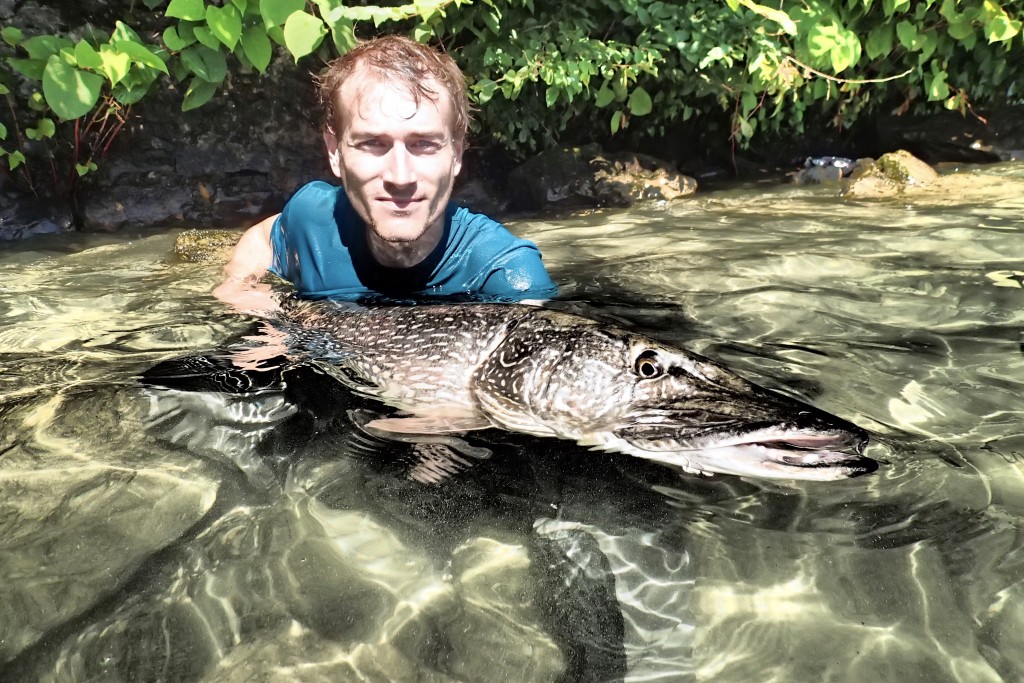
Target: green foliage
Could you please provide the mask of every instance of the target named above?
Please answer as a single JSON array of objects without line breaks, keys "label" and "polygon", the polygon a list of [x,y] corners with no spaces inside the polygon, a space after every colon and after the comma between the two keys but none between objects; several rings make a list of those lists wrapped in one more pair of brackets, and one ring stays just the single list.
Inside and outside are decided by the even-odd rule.
[{"label": "green foliage", "polygon": [[[577,0],[571,3],[535,3],[530,0],[475,2],[446,19],[437,31],[473,79],[471,89],[480,105],[481,130],[521,155],[578,137],[600,135],[600,128],[616,133],[627,127],[642,135],[663,135],[696,112],[725,114],[731,118],[731,136],[745,146],[758,136],[801,133],[812,116],[845,127],[866,112],[924,110],[938,105],[963,111],[980,104],[1022,101],[1024,73],[1018,66],[1022,53],[1021,5],[982,0],[785,0],[770,7],[748,0],[692,0],[682,5],[660,0]],[[608,117],[600,127],[590,126],[596,110]]]},{"label": "green foliage", "polygon": [[0,128],[0,156],[31,185],[25,162],[43,144],[52,160],[62,148],[70,163],[69,186],[93,169],[134,106],[161,80],[178,88],[183,112],[203,106],[229,86],[233,73],[266,73],[276,56],[293,63],[305,59],[311,67],[353,47],[359,34],[401,30],[421,40],[442,44],[464,67],[479,112],[475,131],[520,156],[561,143],[623,134],[662,135],[698,114],[726,116],[731,122],[728,134],[741,145],[770,134],[800,134],[810,120],[828,120],[841,128],[868,112],[920,110],[939,106],[966,111],[977,105],[1021,101],[1024,90],[1022,7],[1006,0],[778,0],[769,6],[753,0],[576,0],[568,4],[527,0],[413,0],[407,4],[368,5],[358,0],[144,0],[134,16],[148,12],[144,37],[120,20],[108,34],[24,36],[15,26],[0,27],[3,55],[2,93],[16,117]]}]

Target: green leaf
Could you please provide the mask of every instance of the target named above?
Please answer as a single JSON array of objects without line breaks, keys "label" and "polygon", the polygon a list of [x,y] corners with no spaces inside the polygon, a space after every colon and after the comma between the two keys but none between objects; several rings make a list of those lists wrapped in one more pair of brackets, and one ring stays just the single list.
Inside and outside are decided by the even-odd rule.
[{"label": "green leaf", "polygon": [[89,161],[86,165],[75,163],[75,169],[79,177],[83,176],[90,172],[97,170],[97,166],[95,162]]},{"label": "green leaf", "polygon": [[48,108],[46,101],[42,93],[38,91],[34,91],[27,100],[27,105],[32,111],[45,112]]},{"label": "green leaf", "polygon": [[963,42],[969,37],[974,35],[975,31],[975,27],[972,20],[959,14],[955,19],[951,19],[948,24],[947,31],[948,35],[958,41]]},{"label": "green leaf", "polygon": [[0,124],[0,140],[6,140],[7,136],[7,129],[5,125],[1,123]]},{"label": "green leaf", "polygon": [[491,79],[484,78],[477,80],[472,87],[476,94],[476,102],[482,104],[491,100],[495,91],[497,90],[497,83]]},{"label": "green leaf", "polygon": [[268,26],[279,26],[285,24],[289,16],[297,11],[301,11],[305,6],[305,0],[260,0],[260,12]]},{"label": "green leaf", "polygon": [[24,40],[20,45],[28,54],[30,59],[46,61],[53,55],[65,48],[73,48],[74,42],[62,37],[49,35],[41,35]]},{"label": "green leaf", "polygon": [[[350,11],[345,7],[343,0],[314,0],[314,3],[319,11],[322,19],[328,27],[333,27],[333,24],[345,17]],[[351,8],[355,10],[361,8]]]},{"label": "green leaf", "polygon": [[614,134],[618,132],[622,126],[622,122],[623,112],[620,110],[616,110],[611,117],[610,126],[611,133]]},{"label": "green leaf", "polygon": [[284,35],[282,27],[278,26],[274,26],[270,27],[267,27],[267,35],[272,41],[278,45],[283,46],[285,45]]},{"label": "green leaf", "polygon": [[57,132],[57,128],[52,119],[50,119],[43,117],[36,125],[36,132],[40,135],[35,139],[40,140],[49,137],[53,137],[53,134]]},{"label": "green leaf", "polygon": [[873,60],[879,57],[887,56],[891,53],[893,45],[893,28],[888,22],[879,24],[872,29],[865,44],[865,50],[869,58]]},{"label": "green leaf", "polygon": [[116,85],[124,79],[127,75],[131,65],[131,61],[130,56],[116,49],[109,45],[101,45],[99,54],[101,61],[101,65],[98,70],[105,75],[112,85]]},{"label": "green leaf", "polygon": [[296,62],[302,57],[312,53],[319,45],[326,34],[326,30],[323,23],[320,19],[305,12],[293,12],[285,22],[284,31],[285,46],[293,56]]},{"label": "green leaf", "polygon": [[12,171],[25,162],[25,158],[23,154],[19,149],[9,154],[8,159],[9,169]]},{"label": "green leaf", "polygon": [[918,32],[915,25],[908,21],[900,21],[896,27],[896,33],[901,45],[909,51],[915,51],[917,48]]},{"label": "green leaf", "polygon": [[0,37],[9,45],[13,47],[17,46],[23,40],[23,32],[18,28],[11,26],[6,26],[2,29],[0,29]]},{"label": "green leaf", "polygon": [[145,46],[137,42],[126,40],[120,40],[113,43],[113,47],[120,52],[127,55],[133,63],[144,65],[165,74],[169,74],[166,64],[160,57]]},{"label": "green leaf", "polygon": [[214,36],[230,50],[234,49],[242,36],[242,25],[241,16],[237,8],[231,5],[221,7],[211,6],[207,8],[206,19],[209,29]]},{"label": "green leaf", "polygon": [[42,79],[43,93],[48,104],[59,117],[70,120],[84,115],[90,111],[98,100],[104,80],[102,76],[81,70],[69,65],[54,54],[47,62]]},{"label": "green leaf", "polygon": [[353,22],[347,16],[342,18],[331,24],[331,29],[332,39],[338,54],[343,55],[355,47],[358,41],[355,35]]},{"label": "green leaf", "polygon": [[263,74],[271,61],[272,53],[272,44],[264,29],[259,26],[251,26],[245,30],[241,38],[242,49],[245,55],[252,63],[255,68]]},{"label": "green leaf", "polygon": [[752,138],[754,134],[754,126],[750,120],[745,118],[740,117],[738,123],[738,131],[741,137],[748,139]]},{"label": "green leaf", "polygon": [[209,28],[205,26],[194,26],[193,31],[194,35],[201,44],[208,48],[219,52],[222,48],[222,44],[219,39],[215,36]]},{"label": "green leaf", "polygon": [[192,45],[181,52],[181,58],[191,71],[201,79],[217,85],[226,77],[227,69],[226,60],[224,54],[217,50],[213,50],[203,45]]},{"label": "green leaf", "polygon": [[119,41],[128,41],[143,44],[144,42],[140,36],[129,26],[118,20],[115,24],[115,29],[112,33],[109,42],[112,44]]},{"label": "green leaf", "polygon": [[1020,33],[1022,24],[1020,20],[1013,20],[1001,6],[991,0],[984,0],[983,9],[986,18],[984,24],[984,34],[990,43],[1008,41]]},{"label": "green leaf", "polygon": [[201,21],[206,19],[206,8],[203,0],[171,0],[165,12],[166,17],[182,19],[192,21]]},{"label": "green leaf", "polygon": [[179,32],[176,27],[172,26],[165,29],[162,36],[164,43],[168,49],[174,52],[178,52],[182,50],[195,42],[194,31],[188,30],[188,38],[182,36]]},{"label": "green leaf", "polygon": [[926,73],[924,77],[929,101],[945,100],[950,94],[950,90],[946,81],[948,74],[944,71],[939,71],[933,74]]},{"label": "green leaf", "polygon": [[548,108],[552,107],[556,102],[562,90],[560,86],[547,86],[545,94],[545,103]]},{"label": "green leaf", "polygon": [[[113,87],[112,93],[113,97],[120,103],[127,106],[133,105],[141,100],[147,93],[153,81],[147,81],[136,83],[132,82],[132,79],[127,79]],[[155,73],[150,70],[150,74]]]},{"label": "green leaf", "polygon": [[30,80],[37,81],[42,80],[43,75],[46,65],[46,60],[38,59],[25,59],[9,58],[7,61],[9,66],[15,71]]},{"label": "green leaf", "polygon": [[8,87],[2,83],[0,83],[0,96],[7,95],[11,92],[10,91]]},{"label": "green leaf", "polygon": [[434,36],[434,29],[430,24],[424,23],[419,23],[414,29],[412,35],[413,40],[420,43],[426,43]]},{"label": "green leaf", "polygon": [[181,108],[183,112],[195,109],[207,103],[217,91],[217,84],[210,82],[198,77],[194,77],[191,81],[183,100]]},{"label": "green leaf", "polygon": [[102,65],[102,60],[99,54],[93,46],[83,39],[75,45],[74,52],[76,64],[81,68],[96,70],[100,69]]},{"label": "green leaf", "polygon": [[745,91],[741,97],[741,111],[744,116],[748,116],[758,107],[759,100],[756,94],[750,91]]},{"label": "green leaf", "polygon": [[615,98],[615,92],[609,86],[607,80],[597,92],[595,98],[595,103],[598,108],[603,108],[609,105]]},{"label": "green leaf", "polygon": [[649,114],[653,109],[653,105],[651,97],[642,87],[638,86],[631,93],[627,105],[631,114],[635,116],[643,116]]}]

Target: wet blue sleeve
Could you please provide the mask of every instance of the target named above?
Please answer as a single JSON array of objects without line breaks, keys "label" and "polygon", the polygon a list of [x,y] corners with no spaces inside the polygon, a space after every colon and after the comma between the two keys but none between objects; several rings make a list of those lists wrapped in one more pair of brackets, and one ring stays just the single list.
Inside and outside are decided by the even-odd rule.
[{"label": "wet blue sleeve", "polygon": [[521,241],[518,245],[491,264],[491,271],[481,286],[481,293],[487,296],[510,300],[535,299],[547,299],[556,296],[558,292],[557,287],[545,269],[539,250],[531,243]]},{"label": "wet blue sleeve", "polygon": [[330,256],[340,251],[333,216],[338,193],[337,188],[321,181],[314,181],[300,188],[289,200],[272,227],[270,237],[273,255],[270,271],[293,283],[302,292],[314,291],[324,288],[322,275],[330,270]]},{"label": "wet blue sleeve", "polygon": [[272,250],[272,261],[269,271],[286,280],[293,281],[293,276],[289,272],[287,266],[288,262],[287,255],[288,249],[286,237],[282,225],[283,213],[278,215],[271,229],[270,238]]}]

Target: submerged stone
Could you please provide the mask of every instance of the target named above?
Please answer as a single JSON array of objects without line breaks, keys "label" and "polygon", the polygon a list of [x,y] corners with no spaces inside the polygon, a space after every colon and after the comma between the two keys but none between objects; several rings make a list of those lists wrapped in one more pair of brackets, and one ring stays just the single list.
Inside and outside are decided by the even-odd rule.
[{"label": "submerged stone", "polygon": [[205,473],[204,466],[158,448],[139,449],[137,404],[116,392],[96,391],[80,402],[58,395],[49,400],[25,402],[5,414],[4,475],[0,482],[0,626],[0,663],[11,661],[51,630],[72,620],[122,589],[154,553],[172,543],[206,514],[216,499],[219,484]]},{"label": "submerged stone", "polygon": [[190,229],[179,234],[175,240],[174,247],[174,255],[180,260],[187,262],[227,262],[231,252],[243,233],[237,230],[201,229]]},{"label": "submerged stone", "polygon": [[0,518],[4,519],[0,541],[0,576],[5,577],[0,589],[0,662],[9,661],[51,629],[66,622],[120,589],[149,556],[175,539],[206,513],[214,502],[217,486],[208,480],[191,478],[158,468],[132,469],[68,462],[63,465],[52,464],[44,471],[9,472],[0,488]]}]

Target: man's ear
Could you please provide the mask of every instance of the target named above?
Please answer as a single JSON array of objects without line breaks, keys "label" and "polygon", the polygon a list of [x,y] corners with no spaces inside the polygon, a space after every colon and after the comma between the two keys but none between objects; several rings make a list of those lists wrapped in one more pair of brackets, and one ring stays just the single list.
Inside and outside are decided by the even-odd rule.
[{"label": "man's ear", "polygon": [[325,127],[322,134],[326,149],[330,166],[333,173],[338,178],[342,178],[342,170],[339,146],[339,143],[334,132]]},{"label": "man's ear", "polygon": [[453,141],[454,160],[453,167],[453,175],[457,176],[461,172],[463,154],[465,149],[465,138]]}]

